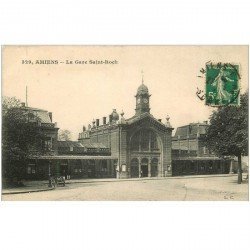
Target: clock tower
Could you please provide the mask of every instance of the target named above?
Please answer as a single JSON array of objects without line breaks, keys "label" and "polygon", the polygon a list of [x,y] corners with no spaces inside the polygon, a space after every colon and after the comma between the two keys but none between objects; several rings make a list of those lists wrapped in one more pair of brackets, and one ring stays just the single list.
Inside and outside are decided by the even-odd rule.
[{"label": "clock tower", "polygon": [[147,112],[148,113],[150,113],[149,99],[151,95],[148,93],[148,89],[146,85],[144,85],[144,81],[142,77],[142,84],[138,87],[136,96],[136,107],[135,112],[136,110],[136,115],[140,115]]}]

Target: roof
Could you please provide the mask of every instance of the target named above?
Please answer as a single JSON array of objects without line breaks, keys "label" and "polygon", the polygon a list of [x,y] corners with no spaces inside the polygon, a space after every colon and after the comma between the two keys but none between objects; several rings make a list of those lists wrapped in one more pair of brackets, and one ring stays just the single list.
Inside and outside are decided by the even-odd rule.
[{"label": "roof", "polygon": [[89,159],[96,160],[106,160],[104,159],[116,160],[117,158],[118,157],[110,156],[99,156],[81,155],[58,155],[54,156],[50,155],[45,155],[41,156],[34,156],[29,158],[32,159],[37,159],[58,160],[69,160],[74,159],[91,160]]},{"label": "roof", "polygon": [[137,94],[143,94],[148,93],[148,88],[143,82],[138,88],[137,90]]},{"label": "roof", "polygon": [[[147,117],[150,119],[154,120],[154,122],[155,122],[159,125],[163,126],[165,128],[170,128],[168,127],[167,127],[161,122],[157,120],[154,116],[147,112],[144,113],[140,115],[135,115],[132,117],[128,119],[126,119],[126,123],[129,125],[134,123]],[[171,129],[173,129],[172,127]]]},{"label": "roof", "polygon": [[[134,115],[133,117],[126,119],[127,124],[131,124],[142,119],[146,117],[148,117],[152,118],[156,120],[150,113],[145,112],[145,113],[140,114],[142,115]],[[159,122],[158,119],[157,121]]]},{"label": "roof", "polygon": [[71,141],[58,141],[58,147],[73,147],[90,148],[109,148],[102,143],[94,143],[89,142],[83,143],[85,142]]},{"label": "roof", "polygon": [[41,123],[52,123],[51,119],[49,115],[49,112],[45,110],[36,108],[28,107],[23,107],[23,109],[28,111],[29,113],[29,111],[34,114],[34,115],[40,119]]},{"label": "roof", "polygon": [[202,135],[206,134],[206,129],[209,125],[205,123],[191,123],[188,125],[182,126],[177,128],[176,132],[174,137],[178,137],[178,136],[182,137],[186,137],[192,135],[198,135],[196,134]]},{"label": "roof", "polygon": [[83,145],[77,141],[58,141],[58,147],[83,147]]},{"label": "roof", "polygon": [[47,111],[36,111],[36,114],[43,124],[44,123],[52,123],[52,122]]},{"label": "roof", "polygon": [[179,157],[177,158],[173,157],[172,160],[177,161],[190,160],[194,161],[205,160],[224,160],[224,159],[216,156],[212,156],[208,157],[210,156],[205,157],[207,156],[200,157],[195,156],[191,157]]}]

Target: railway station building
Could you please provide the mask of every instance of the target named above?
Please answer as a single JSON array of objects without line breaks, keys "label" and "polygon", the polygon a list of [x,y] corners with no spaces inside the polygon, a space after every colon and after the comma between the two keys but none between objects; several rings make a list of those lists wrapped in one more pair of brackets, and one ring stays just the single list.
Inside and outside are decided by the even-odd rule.
[{"label": "railway station building", "polygon": [[83,126],[79,134],[77,141],[58,141],[58,125],[52,120],[52,113],[45,110],[23,106],[22,108],[35,120],[39,129],[43,130],[46,139],[42,142],[45,150],[29,158],[24,175],[25,179],[48,179],[49,176],[56,175],[62,175],[66,178],[129,178],[160,177],[195,174],[214,174],[229,173],[235,163],[232,158],[221,158],[217,157],[207,149],[204,142],[206,131],[208,126],[207,122],[199,123],[192,123],[177,128],[174,136],[172,136],[173,129],[167,116],[165,120],[155,118],[150,111],[150,99],[151,95],[147,87],[142,80],[141,84],[138,88],[135,95],[135,114],[131,117],[126,119],[123,111],[119,112],[115,109],[108,115],[93,120],[87,127]]}]

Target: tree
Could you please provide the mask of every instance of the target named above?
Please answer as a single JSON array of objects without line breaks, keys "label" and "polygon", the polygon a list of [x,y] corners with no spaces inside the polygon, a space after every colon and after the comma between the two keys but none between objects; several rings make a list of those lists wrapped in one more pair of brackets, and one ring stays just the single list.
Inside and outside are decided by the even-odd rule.
[{"label": "tree", "polygon": [[[29,109],[23,108],[19,100],[14,97],[3,97],[2,108],[2,165],[3,179],[6,180],[12,184],[20,183],[26,165],[29,158],[33,155],[37,155],[43,151],[43,145],[44,135],[39,125],[39,118],[34,115]],[[30,120],[32,117],[32,123]]]},{"label": "tree", "polygon": [[58,138],[60,141],[70,141],[72,137],[72,135],[70,131],[68,130],[61,130],[60,128]]},{"label": "tree", "polygon": [[240,106],[227,106],[219,107],[218,110],[214,111],[210,118],[210,125],[208,128],[205,141],[208,148],[212,151],[219,156],[229,156],[233,155],[238,157],[238,183],[240,184],[242,181],[242,170],[241,159],[242,155],[248,155],[248,91],[241,96],[240,102]]}]

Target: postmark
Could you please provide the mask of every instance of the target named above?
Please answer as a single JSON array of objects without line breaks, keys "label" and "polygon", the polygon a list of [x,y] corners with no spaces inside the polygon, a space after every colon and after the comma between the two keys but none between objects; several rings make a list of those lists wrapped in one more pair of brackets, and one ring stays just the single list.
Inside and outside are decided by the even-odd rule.
[{"label": "postmark", "polygon": [[239,71],[239,65],[228,63],[220,63],[214,64],[210,62],[206,64],[206,68],[205,73],[206,77],[205,86],[205,101],[206,105],[213,106],[239,105],[239,94],[240,90],[239,83],[240,78]]}]

